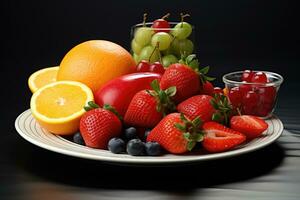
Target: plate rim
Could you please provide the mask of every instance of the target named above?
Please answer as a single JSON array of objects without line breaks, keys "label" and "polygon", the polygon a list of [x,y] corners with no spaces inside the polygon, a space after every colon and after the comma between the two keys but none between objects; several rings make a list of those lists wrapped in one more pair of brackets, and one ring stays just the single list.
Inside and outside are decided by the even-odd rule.
[{"label": "plate rim", "polygon": [[[23,115],[28,114],[32,116],[31,110],[28,109],[19,114],[15,121],[15,128],[20,136],[27,141],[41,148],[54,152],[83,159],[87,159],[100,161],[112,163],[133,164],[164,164],[181,163],[200,162],[225,158],[237,156],[255,151],[269,145],[278,139],[282,135],[284,128],[282,121],[274,114],[271,116],[278,122],[279,126],[279,131],[270,139],[261,143],[259,143],[253,146],[243,147],[229,151],[202,155],[195,158],[195,156],[189,157],[185,155],[178,155],[168,154],[162,155],[165,156],[171,155],[175,158],[162,159],[162,156],[156,157],[158,156],[131,156],[124,153],[124,158],[111,157],[99,155],[89,154],[82,152],[77,152],[50,145],[41,141],[35,139],[29,136],[22,131],[18,124],[18,123]],[[104,151],[108,151],[106,150],[94,149],[84,146],[79,146],[81,147],[88,148],[89,150]],[[54,136],[64,139],[63,137],[56,135]]]}]

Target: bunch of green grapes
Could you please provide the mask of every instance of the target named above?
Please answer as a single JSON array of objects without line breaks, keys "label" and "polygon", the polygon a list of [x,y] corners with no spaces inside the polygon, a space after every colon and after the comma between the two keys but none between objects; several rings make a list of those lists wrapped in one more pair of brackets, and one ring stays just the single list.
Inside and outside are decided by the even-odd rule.
[{"label": "bunch of green grapes", "polygon": [[[182,14],[182,18],[181,22],[171,24],[163,18],[155,20],[153,23],[145,23],[145,17],[144,20],[143,26],[136,28],[134,32],[133,38],[131,42],[131,48],[136,64],[143,60],[146,60],[151,63],[158,61],[161,62],[164,67],[168,67],[170,64],[177,63],[179,59],[183,56],[187,56],[193,53],[194,49],[194,44],[189,38],[192,32],[192,26],[188,23],[183,21],[184,17]],[[151,24],[151,27],[147,26],[147,25]],[[172,28],[171,25],[175,25]]]}]

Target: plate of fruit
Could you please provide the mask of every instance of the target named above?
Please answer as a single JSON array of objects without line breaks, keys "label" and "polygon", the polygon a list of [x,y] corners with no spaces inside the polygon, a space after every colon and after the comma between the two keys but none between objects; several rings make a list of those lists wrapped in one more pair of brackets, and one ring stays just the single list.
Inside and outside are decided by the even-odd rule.
[{"label": "plate of fruit", "polygon": [[[247,70],[239,72],[228,73],[222,77],[226,87],[214,87],[212,83],[213,79],[208,76],[209,67],[201,67],[192,47],[184,45],[193,32],[193,26],[183,20],[187,15],[182,14],[180,23],[170,23],[165,19],[168,15],[151,23],[144,22],[140,25],[134,27],[131,53],[116,43],[104,40],[92,40],[84,42],[72,48],[64,57],[58,66],[41,69],[33,73],[27,81],[32,94],[30,102],[30,108],[19,115],[15,122],[15,128],[22,137],[33,144],[51,151],[71,156],[114,163],[143,164],[166,164],[194,162],[235,156],[256,150],[272,143],[280,136],[283,130],[283,125],[279,118],[272,114],[275,108],[278,91],[283,79],[280,75],[272,72]],[[173,42],[181,45],[177,46]]]}]

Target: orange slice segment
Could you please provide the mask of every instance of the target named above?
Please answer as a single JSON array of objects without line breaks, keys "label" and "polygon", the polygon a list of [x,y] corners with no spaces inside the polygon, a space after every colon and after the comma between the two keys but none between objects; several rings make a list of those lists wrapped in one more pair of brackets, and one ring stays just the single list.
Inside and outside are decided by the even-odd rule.
[{"label": "orange slice segment", "polygon": [[28,82],[29,87],[32,92],[33,93],[37,91],[40,88],[48,84],[56,81],[56,78],[59,67],[58,66],[56,67],[51,67],[42,69],[35,72],[29,77]]},{"label": "orange slice segment", "polygon": [[86,112],[83,108],[89,101],[93,101],[93,94],[90,88],[83,84],[79,82],[73,81],[58,81],[53,83],[48,84],[41,88],[36,91],[33,95],[31,99],[30,105],[32,113],[34,117],[41,126],[50,132],[57,134],[64,135],[71,134],[75,132],[79,129],[79,124],[81,116]]}]

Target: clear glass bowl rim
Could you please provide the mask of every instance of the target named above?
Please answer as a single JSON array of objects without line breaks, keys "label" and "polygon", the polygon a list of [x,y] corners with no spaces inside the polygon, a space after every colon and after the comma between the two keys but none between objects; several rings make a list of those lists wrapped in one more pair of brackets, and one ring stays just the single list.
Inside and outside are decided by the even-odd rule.
[{"label": "clear glass bowl rim", "polygon": [[272,81],[273,82],[263,83],[253,83],[240,81],[236,81],[228,79],[228,77],[229,77],[236,74],[243,74],[243,71],[237,71],[228,73],[224,75],[223,76],[222,78],[224,83],[227,84],[242,85],[240,84],[251,85],[269,86],[276,86],[276,87],[281,85],[284,80],[284,78],[279,74],[272,72],[267,71],[263,71],[253,70],[253,72],[264,72],[267,76],[269,75],[273,76],[276,80]]},{"label": "clear glass bowl rim", "polygon": [[[132,29],[139,28],[139,27],[143,27],[144,25],[144,23],[139,23],[134,25],[130,28]],[[173,27],[169,27],[171,28],[152,28],[154,31],[154,29],[157,30],[172,30],[176,29]],[[147,22],[145,24],[147,28],[148,26],[150,29],[152,24],[153,26],[153,22]],[[182,22],[169,22],[170,25],[176,25]],[[193,30],[195,29],[194,25],[193,25],[189,23],[192,27],[192,31]]]}]

